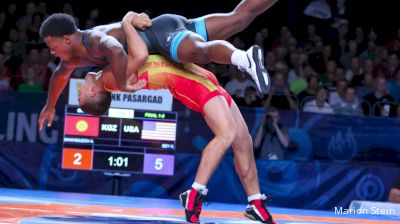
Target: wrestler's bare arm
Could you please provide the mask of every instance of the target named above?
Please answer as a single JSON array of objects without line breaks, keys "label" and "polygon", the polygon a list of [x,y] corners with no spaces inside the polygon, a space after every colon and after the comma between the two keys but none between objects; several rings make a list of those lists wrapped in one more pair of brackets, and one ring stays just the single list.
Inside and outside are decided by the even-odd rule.
[{"label": "wrestler's bare arm", "polygon": [[104,34],[100,37],[98,49],[103,52],[107,59],[111,68],[115,80],[118,87],[121,91],[126,91],[126,77],[125,73],[127,64],[127,55],[124,50],[122,45],[118,41],[118,40],[111,36]]},{"label": "wrestler's bare arm", "polygon": [[45,106],[42,110],[38,121],[39,129],[41,130],[43,126],[44,121],[47,120],[48,127],[50,127],[54,119],[55,115],[55,106],[62,92],[67,84],[71,74],[75,67],[76,66],[69,66],[64,63],[66,62],[61,61],[58,66],[55,70],[50,80],[48,93],[47,102]]},{"label": "wrestler's bare arm", "polygon": [[[137,70],[147,61],[148,57],[148,50],[146,45],[133,26],[135,19],[141,19],[140,15],[133,12],[128,12],[122,20],[122,27],[125,34],[126,39],[128,48],[128,59],[126,71],[126,75],[129,77],[133,75],[137,76]],[[136,81],[137,77],[131,79]]]}]

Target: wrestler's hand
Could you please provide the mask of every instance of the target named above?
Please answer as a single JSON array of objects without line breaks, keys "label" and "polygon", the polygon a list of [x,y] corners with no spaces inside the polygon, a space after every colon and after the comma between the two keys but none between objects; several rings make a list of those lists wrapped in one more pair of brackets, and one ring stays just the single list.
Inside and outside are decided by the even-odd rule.
[{"label": "wrestler's hand", "polygon": [[136,28],[143,30],[145,30],[151,27],[152,26],[152,22],[149,17],[146,13],[140,13],[135,16],[132,22],[132,25]]},{"label": "wrestler's hand", "polygon": [[140,14],[130,11],[124,16],[125,17],[121,20],[124,22],[126,22],[133,25],[135,28],[139,29],[144,30],[152,26],[152,23],[148,15],[144,13],[140,13]]},{"label": "wrestler's hand", "polygon": [[44,121],[48,120],[47,121],[47,127],[51,127],[53,121],[55,117],[55,109],[54,107],[50,107],[46,104],[44,108],[42,110],[40,114],[38,122],[39,130],[42,130]]},{"label": "wrestler's hand", "polygon": [[128,78],[126,84],[126,88],[128,92],[135,92],[145,87],[147,83],[147,81],[143,79],[140,79],[136,81],[136,76],[132,75],[132,76]]}]

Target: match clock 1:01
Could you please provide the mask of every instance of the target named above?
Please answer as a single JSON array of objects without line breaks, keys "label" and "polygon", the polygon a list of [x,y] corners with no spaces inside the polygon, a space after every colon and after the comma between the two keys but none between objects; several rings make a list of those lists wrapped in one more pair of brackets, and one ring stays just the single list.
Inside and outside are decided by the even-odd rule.
[{"label": "match clock 1:01", "polygon": [[144,154],[136,154],[120,152],[109,152],[95,151],[94,154],[93,165],[93,169],[108,170],[122,171],[133,172],[143,172],[143,168]]}]

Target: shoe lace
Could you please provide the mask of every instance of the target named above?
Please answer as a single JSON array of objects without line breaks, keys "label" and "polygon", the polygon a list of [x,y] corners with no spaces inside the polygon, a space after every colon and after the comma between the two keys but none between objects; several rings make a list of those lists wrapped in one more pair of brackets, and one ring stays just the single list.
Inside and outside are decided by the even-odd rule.
[{"label": "shoe lace", "polygon": [[211,204],[207,199],[205,195],[200,195],[195,202],[195,206],[196,214],[200,214],[201,213],[202,205],[203,204],[205,204],[205,206],[209,206],[207,205]]}]

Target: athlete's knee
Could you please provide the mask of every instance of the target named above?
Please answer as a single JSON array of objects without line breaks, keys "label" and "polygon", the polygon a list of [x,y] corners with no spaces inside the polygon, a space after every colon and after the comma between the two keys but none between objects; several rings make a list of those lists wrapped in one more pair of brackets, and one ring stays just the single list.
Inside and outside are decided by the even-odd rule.
[{"label": "athlete's knee", "polygon": [[225,147],[226,148],[227,148],[232,145],[232,144],[235,139],[237,134],[236,130],[232,128],[233,129],[228,128],[227,129],[218,135],[216,136]]},{"label": "athlete's knee", "polygon": [[253,149],[253,143],[252,138],[248,132],[243,132],[245,133],[237,134],[237,135],[234,141],[234,144],[237,144],[243,146],[241,147],[235,147],[238,149]]}]

